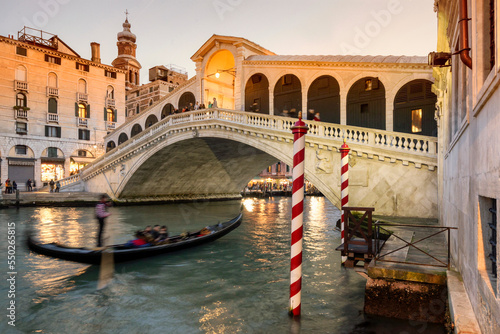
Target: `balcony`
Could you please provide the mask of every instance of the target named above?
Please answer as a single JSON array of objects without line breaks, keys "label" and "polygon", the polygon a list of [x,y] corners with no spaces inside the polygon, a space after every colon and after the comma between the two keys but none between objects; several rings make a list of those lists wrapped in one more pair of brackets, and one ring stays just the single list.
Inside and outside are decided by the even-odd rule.
[{"label": "balcony", "polygon": [[58,92],[58,88],[50,87],[47,86],[47,96],[52,96],[57,97],[59,96]]},{"label": "balcony", "polygon": [[81,93],[77,92],[76,94],[76,98],[78,102],[84,102],[88,103],[88,94],[85,93]]},{"label": "balcony", "polygon": [[106,121],[106,130],[112,130],[116,129],[116,122],[114,122]]},{"label": "balcony", "polygon": [[28,90],[28,82],[24,81],[15,80],[15,90],[29,91]]},{"label": "balcony", "polygon": [[14,107],[15,115],[14,115],[16,119],[28,119],[28,112],[29,108],[23,107]]},{"label": "balcony", "polygon": [[77,126],[80,127],[88,127],[88,119],[86,118],[77,117]]},{"label": "balcony", "polygon": [[59,122],[58,118],[59,118],[57,113],[47,113],[47,122],[50,123],[57,123]]},{"label": "balcony", "polygon": [[107,98],[106,101],[106,107],[115,107],[115,99]]}]

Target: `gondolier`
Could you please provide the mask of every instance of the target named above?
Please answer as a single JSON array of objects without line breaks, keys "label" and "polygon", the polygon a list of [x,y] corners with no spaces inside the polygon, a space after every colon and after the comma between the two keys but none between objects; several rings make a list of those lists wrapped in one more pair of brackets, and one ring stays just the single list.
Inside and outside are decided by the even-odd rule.
[{"label": "gondolier", "polygon": [[95,210],[96,219],[98,220],[99,228],[97,239],[97,247],[101,247],[103,246],[102,241],[102,237],[104,229],[105,222],[105,218],[109,216],[110,214],[106,209],[110,204],[107,200],[107,196],[105,195],[101,195],[100,200],[100,202],[96,205]]}]

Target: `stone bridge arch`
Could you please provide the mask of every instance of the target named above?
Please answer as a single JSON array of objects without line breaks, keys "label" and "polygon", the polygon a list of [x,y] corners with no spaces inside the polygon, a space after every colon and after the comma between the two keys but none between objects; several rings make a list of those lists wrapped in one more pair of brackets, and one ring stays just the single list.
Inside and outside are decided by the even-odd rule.
[{"label": "stone bridge arch", "polygon": [[[245,135],[238,135],[227,138],[226,131],[221,129],[217,130],[213,129],[207,136],[194,136],[191,132],[178,134],[161,144],[147,151],[134,161],[122,169],[122,180],[113,191],[114,196],[122,200],[132,200],[150,197],[186,197],[193,196],[197,198],[201,196],[219,193],[223,197],[232,197],[239,196],[240,192],[249,181],[268,166],[279,161],[283,161],[289,165],[293,166],[293,145],[292,140],[284,141],[275,147],[256,139],[251,140]],[[339,208],[340,202],[340,189],[337,175],[332,173],[329,181],[317,176],[317,154],[314,148],[308,147],[306,151],[305,177],[335,205]],[[340,166],[340,158],[329,162]],[[335,155],[330,150],[330,161]],[[190,189],[190,194],[184,194],[186,189]],[[325,168],[333,170],[333,165]],[[224,192],[220,193],[222,183]]]}]

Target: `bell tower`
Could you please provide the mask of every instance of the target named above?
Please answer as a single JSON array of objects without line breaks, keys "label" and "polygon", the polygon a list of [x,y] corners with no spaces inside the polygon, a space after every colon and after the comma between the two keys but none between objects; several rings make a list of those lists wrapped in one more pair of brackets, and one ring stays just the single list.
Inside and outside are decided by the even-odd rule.
[{"label": "bell tower", "polygon": [[131,24],[128,21],[128,11],[125,11],[126,19],[123,25],[123,30],[117,34],[118,57],[111,63],[115,67],[127,71],[126,78],[126,89],[129,90],[134,88],[140,85],[140,74],[139,72],[142,67],[136,58],[136,35],[130,31]]}]

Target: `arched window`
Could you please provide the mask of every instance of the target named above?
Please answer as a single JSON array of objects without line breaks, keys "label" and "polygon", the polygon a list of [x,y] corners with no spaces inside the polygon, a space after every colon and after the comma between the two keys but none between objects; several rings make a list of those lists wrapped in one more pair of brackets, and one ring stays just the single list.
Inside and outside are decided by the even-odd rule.
[{"label": "arched window", "polygon": [[81,79],[79,79],[78,82],[78,92],[84,94],[88,93],[87,92],[87,84],[85,80]]},{"label": "arched window", "polygon": [[27,102],[26,95],[22,93],[17,93],[16,98],[16,106],[21,107],[25,107],[27,106]]},{"label": "arched window", "polygon": [[25,67],[21,65],[19,65],[16,69],[15,77],[17,81],[21,81],[26,82],[27,80],[27,71]]},{"label": "arched window", "polygon": [[148,128],[154,124],[158,122],[158,120],[156,116],[152,114],[153,115],[149,115],[145,122],[145,128]]},{"label": "arched window", "polygon": [[78,117],[83,118],[87,118],[87,109],[85,104],[83,103],[79,103],[78,106]]},{"label": "arched window", "polygon": [[121,133],[119,136],[118,141],[118,145],[120,145],[128,140],[128,137],[125,133]]},{"label": "arched window", "polygon": [[55,73],[51,72],[48,75],[48,82],[47,80],[48,87],[55,88],[57,88],[58,87],[57,76]]},{"label": "arched window", "polygon": [[53,98],[49,98],[48,103],[48,112],[51,113],[57,113],[57,109],[58,105],[57,99]]},{"label": "arched window", "polygon": [[139,124],[135,124],[132,128],[131,133],[131,137],[133,137],[140,133],[141,131],[142,133],[142,128]]},{"label": "arched window", "polygon": [[182,108],[189,107],[191,103],[194,106],[196,102],[194,94],[190,92],[185,92],[180,96],[178,105],[180,111]]},{"label": "arched window", "polygon": [[116,147],[116,143],[115,145],[114,141],[109,141],[106,146],[106,152],[107,152],[115,148]]},{"label": "arched window", "polygon": [[107,89],[107,93],[106,97],[109,99],[114,99],[114,88],[112,86],[108,86]]},{"label": "arched window", "polygon": [[162,109],[161,115],[161,119],[163,119],[168,116],[172,114],[174,114],[174,108],[172,104],[168,103]]}]

